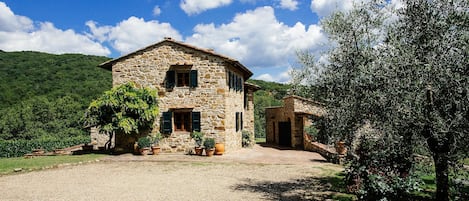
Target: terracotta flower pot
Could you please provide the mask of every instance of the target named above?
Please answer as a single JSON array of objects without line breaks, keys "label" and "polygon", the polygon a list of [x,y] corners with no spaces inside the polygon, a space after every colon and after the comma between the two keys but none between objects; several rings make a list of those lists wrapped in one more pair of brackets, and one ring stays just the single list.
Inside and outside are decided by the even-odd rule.
[{"label": "terracotta flower pot", "polygon": [[223,143],[216,143],[215,146],[215,155],[223,155],[225,150],[224,145]]},{"label": "terracotta flower pot", "polygon": [[202,156],[203,152],[203,148],[199,147],[195,147],[195,151],[196,155]]},{"label": "terracotta flower pot", "polygon": [[206,156],[210,157],[214,155],[215,149],[213,148],[211,149],[205,149]]},{"label": "terracotta flower pot", "polygon": [[141,155],[144,156],[148,155],[149,151],[150,153],[150,148],[142,148],[139,150]]},{"label": "terracotta flower pot", "polygon": [[160,152],[161,148],[158,146],[154,146],[153,145],[152,150],[153,155],[158,155]]},{"label": "terracotta flower pot", "polygon": [[345,155],[347,152],[347,148],[345,146],[345,142],[341,141],[338,141],[336,144],[336,152],[340,155]]}]

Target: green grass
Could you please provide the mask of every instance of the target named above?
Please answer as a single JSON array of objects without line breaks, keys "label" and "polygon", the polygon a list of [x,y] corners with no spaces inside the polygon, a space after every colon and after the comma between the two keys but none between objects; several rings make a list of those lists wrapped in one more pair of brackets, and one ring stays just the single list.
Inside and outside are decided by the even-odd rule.
[{"label": "green grass", "polygon": [[255,138],[256,143],[265,143],[266,142],[266,138]]},{"label": "green grass", "polygon": [[84,155],[62,156],[45,156],[30,158],[24,158],[20,157],[14,158],[0,158],[0,174],[6,174],[13,173],[15,169],[20,168],[24,171],[36,170],[61,164],[70,163],[77,163],[81,162],[92,161],[106,156],[107,155],[89,154]]}]

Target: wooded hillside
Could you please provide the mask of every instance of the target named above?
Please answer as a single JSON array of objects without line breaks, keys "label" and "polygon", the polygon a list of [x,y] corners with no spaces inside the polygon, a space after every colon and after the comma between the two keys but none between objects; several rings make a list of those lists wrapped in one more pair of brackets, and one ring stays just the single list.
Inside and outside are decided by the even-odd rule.
[{"label": "wooded hillside", "polygon": [[80,122],[84,111],[91,101],[99,96],[102,92],[111,88],[111,72],[95,67],[110,58],[75,54],[56,55],[36,52],[0,52],[0,140],[19,139],[34,139],[48,137],[69,137],[87,134]]}]

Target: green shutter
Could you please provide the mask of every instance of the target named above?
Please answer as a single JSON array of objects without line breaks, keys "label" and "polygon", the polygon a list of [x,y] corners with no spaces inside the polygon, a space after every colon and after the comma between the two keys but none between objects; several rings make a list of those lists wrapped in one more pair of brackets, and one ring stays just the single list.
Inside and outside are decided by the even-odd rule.
[{"label": "green shutter", "polygon": [[240,112],[240,130],[243,130],[243,114],[244,113]]},{"label": "green shutter", "polygon": [[233,87],[233,74],[230,70],[229,75],[229,88],[232,89]]},{"label": "green shutter", "polygon": [[236,112],[235,118],[236,126],[236,132],[240,131],[239,130],[239,112]]},{"label": "green shutter", "polygon": [[172,112],[163,112],[163,121],[162,130],[164,134],[168,134],[172,133]]},{"label": "green shutter", "polygon": [[175,71],[171,70],[169,70],[168,72],[167,70],[166,77],[166,87],[167,89],[171,89],[175,87],[175,81],[176,83],[175,76]]},{"label": "green shutter", "polygon": [[199,112],[192,112],[192,130],[195,131],[200,132],[201,130],[201,113]]},{"label": "green shutter", "polygon": [[198,75],[197,70],[191,70],[190,73],[190,87],[192,88],[196,88],[198,85]]}]

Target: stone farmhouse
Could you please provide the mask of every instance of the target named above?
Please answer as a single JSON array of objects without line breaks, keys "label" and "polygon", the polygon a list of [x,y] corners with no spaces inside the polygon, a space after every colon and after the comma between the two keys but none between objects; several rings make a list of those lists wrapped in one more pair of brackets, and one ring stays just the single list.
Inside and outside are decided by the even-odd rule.
[{"label": "stone farmhouse", "polygon": [[310,143],[305,136],[304,128],[311,125],[316,120],[325,114],[324,104],[312,100],[297,96],[288,96],[284,98],[284,106],[266,108],[265,112],[266,126],[266,142],[270,144],[277,144],[282,146],[308,150],[308,143]]},{"label": "stone farmhouse", "polygon": [[[194,148],[194,142],[190,136],[191,132],[198,131],[205,133],[205,137],[213,137],[218,142],[224,143],[227,152],[241,148],[242,144],[242,131],[248,131],[254,136],[254,113],[253,94],[258,88],[258,86],[244,82],[254,74],[237,60],[216,53],[210,49],[203,49],[168,38],[159,42],[116,59],[100,64],[99,67],[112,71],[113,86],[133,81],[138,86],[148,86],[158,90],[160,117],[155,123],[152,133],[160,132],[164,137],[160,144],[163,152],[187,152]],[[118,135],[111,143],[117,148],[132,149],[135,138],[118,137],[124,135]],[[97,133],[96,129],[92,129],[91,137],[99,146],[103,146],[109,139]]]}]

